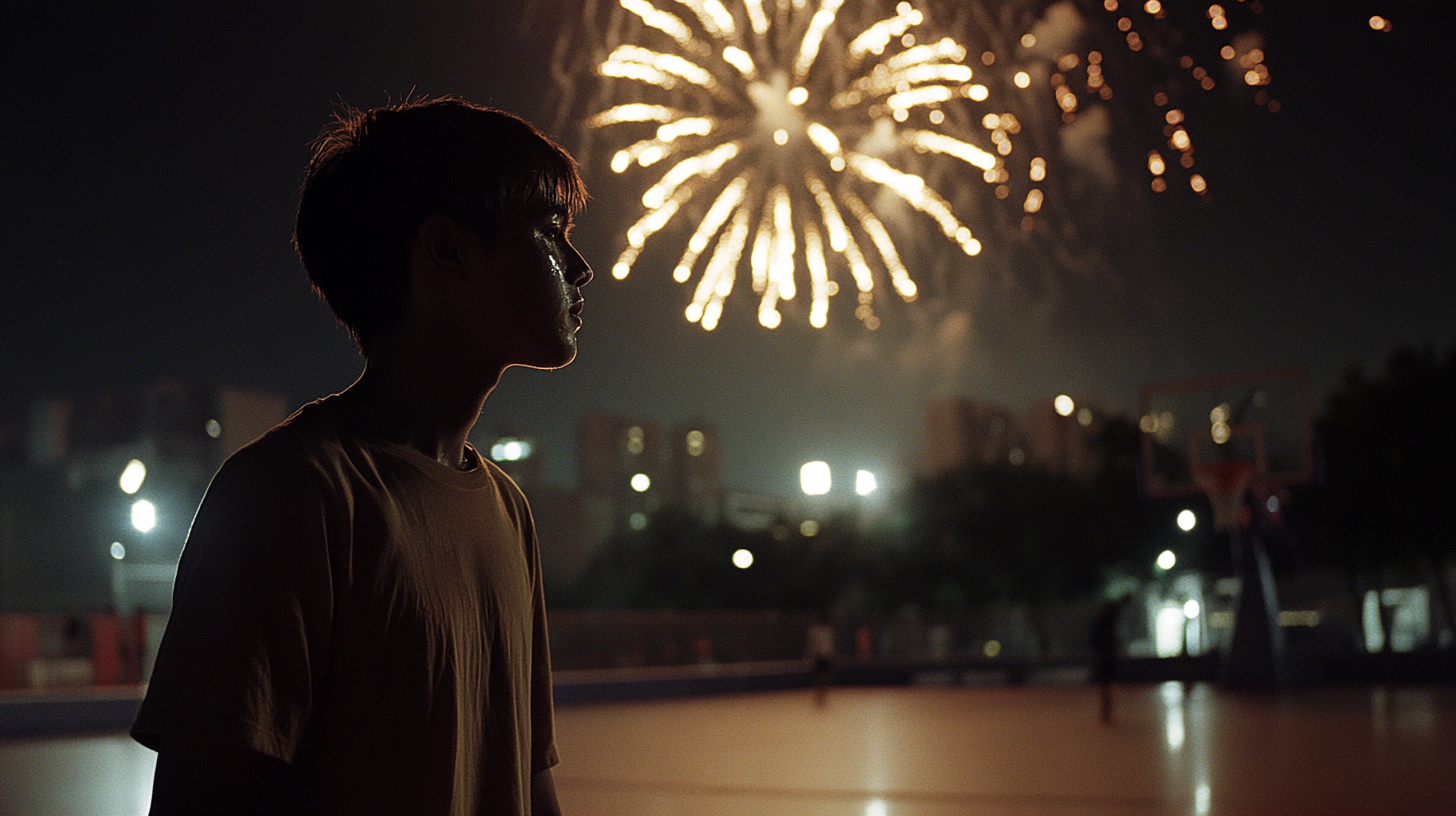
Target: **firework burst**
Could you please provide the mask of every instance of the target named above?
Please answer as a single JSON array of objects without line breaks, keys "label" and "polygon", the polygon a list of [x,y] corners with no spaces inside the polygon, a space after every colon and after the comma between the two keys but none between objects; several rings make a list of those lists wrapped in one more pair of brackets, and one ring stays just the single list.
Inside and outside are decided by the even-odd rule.
[{"label": "firework burst", "polygon": [[[615,279],[627,278],[649,240],[675,220],[697,220],[672,275],[681,284],[697,279],[685,316],[709,331],[719,324],[725,300],[740,284],[741,266],[758,301],[758,322],[771,329],[781,325],[780,305],[807,288],[808,322],[819,329],[827,324],[830,300],[847,287],[855,292],[855,315],[867,328],[877,328],[876,297],[887,288],[905,302],[916,300],[918,288],[891,233],[905,207],[916,211],[967,256],[978,255],[983,246],[952,205],[914,166],[938,160],[959,166],[962,177],[1003,184],[1019,123],[1014,115],[989,107],[990,91],[966,60],[968,50],[952,38],[927,35],[925,14],[905,1],[876,15],[877,3],[860,4],[850,21],[842,0],[746,0],[731,10],[718,0],[620,0],[620,7],[640,21],[643,44],[619,44],[596,67],[601,76],[637,89],[636,101],[615,103],[587,119],[588,129],[608,131],[621,146],[610,161],[615,173],[645,172],[655,179],[642,196],[642,213],[626,231],[626,247],[611,269]],[[1023,205],[1029,213],[1040,207],[1041,191],[1033,191]],[[1045,176],[1045,161],[1031,161],[1030,179]],[[981,106],[985,114],[972,119],[968,106]]]},{"label": "firework burst", "polygon": [[654,266],[660,252],[686,241],[676,262],[666,261],[676,281],[688,286],[687,318],[711,330],[723,317],[724,299],[751,287],[763,326],[780,326],[784,308],[822,328],[828,321],[831,299],[851,297],[855,316],[869,329],[881,325],[876,309],[890,297],[910,301],[925,294],[960,291],[972,257],[985,241],[994,260],[972,262],[978,275],[1029,276],[1030,291],[1058,292],[1063,271],[1115,279],[1121,262],[1110,261],[1144,221],[1137,198],[1183,192],[1205,200],[1211,195],[1207,170],[1194,150],[1208,147],[1209,125],[1230,120],[1227,102],[1243,90],[1269,112],[1280,105],[1271,97],[1262,39],[1253,24],[1262,10],[1259,0],[1233,0],[1225,5],[1145,0],[948,0],[927,20],[929,6],[902,2],[892,7],[882,0],[584,0],[577,24],[562,29],[553,66],[562,116],[573,110],[583,73],[602,78],[584,112],[583,160],[590,161],[593,144],[610,147],[612,167],[642,194],[640,212],[626,214],[625,248],[612,266],[614,277],[626,278],[652,242]]}]

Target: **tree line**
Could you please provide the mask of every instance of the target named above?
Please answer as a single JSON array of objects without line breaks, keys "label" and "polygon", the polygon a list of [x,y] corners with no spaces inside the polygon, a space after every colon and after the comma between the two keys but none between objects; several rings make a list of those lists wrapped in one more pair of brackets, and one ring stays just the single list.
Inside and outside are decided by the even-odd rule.
[{"label": "tree line", "polygon": [[[1228,538],[1214,532],[1205,499],[1147,501],[1138,492],[1139,431],[1132,420],[1113,417],[1093,440],[1098,467],[1082,478],[1029,464],[973,464],[918,480],[883,513],[870,519],[845,512],[823,519],[812,536],[787,518],[762,531],[743,531],[725,523],[707,523],[679,508],[668,508],[651,519],[644,530],[619,533],[603,544],[575,586],[555,600],[562,606],[615,609],[820,609],[855,614],[914,608],[930,612],[1010,603],[1035,608],[1097,595],[1115,581],[1150,577],[1156,554],[1176,541],[1180,564],[1212,574],[1233,572]],[[1317,479],[1288,493],[1280,524],[1262,529],[1278,571],[1286,573],[1317,566],[1339,569],[1356,600],[1369,589],[1422,584],[1432,587],[1433,616],[1452,627],[1452,598],[1446,575],[1456,550],[1448,509],[1456,498],[1456,348],[1440,356],[1431,347],[1398,349],[1377,377],[1353,369],[1327,401],[1316,422]],[[1175,530],[1176,513],[1191,504],[1204,522],[1186,535]],[[751,569],[735,568],[731,555],[741,548],[754,553]]]}]

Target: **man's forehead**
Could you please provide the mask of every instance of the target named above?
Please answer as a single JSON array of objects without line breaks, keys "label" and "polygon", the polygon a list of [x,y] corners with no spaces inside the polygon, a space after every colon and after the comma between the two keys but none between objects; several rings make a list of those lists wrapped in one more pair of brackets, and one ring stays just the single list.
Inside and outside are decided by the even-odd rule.
[{"label": "man's forehead", "polygon": [[568,219],[572,218],[572,213],[566,203],[539,196],[534,196],[512,208],[521,216],[528,220],[533,220],[558,217]]}]

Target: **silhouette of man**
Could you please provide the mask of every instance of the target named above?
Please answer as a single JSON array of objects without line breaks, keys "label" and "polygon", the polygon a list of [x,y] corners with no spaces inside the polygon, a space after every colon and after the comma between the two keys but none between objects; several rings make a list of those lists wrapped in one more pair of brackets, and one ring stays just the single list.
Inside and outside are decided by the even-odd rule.
[{"label": "silhouette of man", "polygon": [[835,648],[835,632],[827,613],[820,611],[806,633],[806,655],[810,660],[817,704],[823,706],[827,701],[827,692],[832,680]]},{"label": "silhouette of man", "polygon": [[1119,632],[1119,620],[1123,609],[1131,600],[1131,594],[1126,594],[1102,604],[1094,617],[1091,632],[1091,643],[1094,653],[1093,679],[1100,686],[1100,719],[1105,723],[1111,722],[1113,714],[1112,684],[1117,680],[1117,665],[1123,648]]},{"label": "silhouette of man", "polygon": [[357,342],[366,363],[361,377],[342,393],[313,402],[230,458],[214,479],[194,522],[178,569],[173,610],[132,735],[158,752],[153,813],[325,813],[556,814],[551,676],[536,536],[524,496],[508,477],[467,443],[467,435],[506,367],[558,368],[574,359],[588,265],[567,240],[572,218],[586,198],[571,156],[517,117],[450,98],[340,114],[317,142],[298,208],[295,245],[317,291]]}]

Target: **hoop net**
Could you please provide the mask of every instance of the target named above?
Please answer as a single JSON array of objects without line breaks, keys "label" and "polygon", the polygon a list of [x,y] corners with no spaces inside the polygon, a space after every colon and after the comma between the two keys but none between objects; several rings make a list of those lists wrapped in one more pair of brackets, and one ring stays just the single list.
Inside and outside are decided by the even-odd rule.
[{"label": "hoop net", "polygon": [[1240,501],[1255,472],[1255,463],[1250,461],[1226,460],[1213,462],[1194,464],[1190,468],[1192,477],[1208,496],[1214,513],[1215,528],[1219,530],[1230,529],[1239,523]]}]

